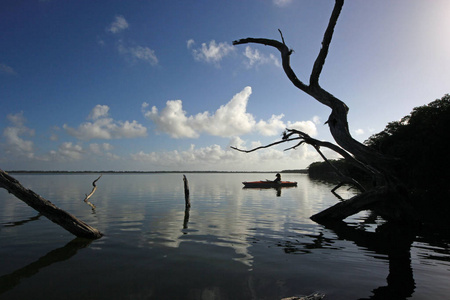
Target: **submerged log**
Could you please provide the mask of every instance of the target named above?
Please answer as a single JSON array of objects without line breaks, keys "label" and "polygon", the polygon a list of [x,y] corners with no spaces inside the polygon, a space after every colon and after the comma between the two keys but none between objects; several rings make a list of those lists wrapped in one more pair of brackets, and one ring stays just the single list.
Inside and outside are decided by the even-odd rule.
[{"label": "submerged log", "polygon": [[69,213],[59,208],[55,205],[29,189],[27,189],[21,185],[19,181],[0,169],[0,187],[5,189],[9,192],[46,217],[53,222],[57,224],[78,237],[93,239],[98,239],[104,235],[98,230],[90,226]]}]

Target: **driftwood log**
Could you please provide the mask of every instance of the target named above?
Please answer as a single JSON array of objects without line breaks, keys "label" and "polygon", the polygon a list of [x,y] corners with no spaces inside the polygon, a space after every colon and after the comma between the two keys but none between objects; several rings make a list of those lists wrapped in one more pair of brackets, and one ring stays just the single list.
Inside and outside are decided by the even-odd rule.
[{"label": "driftwood log", "polygon": [[285,74],[294,86],[330,108],[331,112],[325,124],[328,124],[330,132],[337,144],[316,140],[310,137],[305,133],[297,130],[287,129],[281,141],[265,146],[249,150],[239,150],[248,152],[295,140],[300,140],[299,144],[288,149],[294,148],[301,144],[306,143],[313,146],[325,160],[324,155],[320,152],[319,147],[326,147],[339,154],[345,159],[358,167],[372,177],[372,186],[367,188],[360,185],[356,180],[346,177],[341,180],[351,183],[362,192],[348,201],[342,202],[312,217],[315,221],[320,223],[329,220],[341,220],[362,210],[366,210],[376,206],[380,207],[379,202],[384,202],[397,198],[395,205],[399,208],[396,212],[403,213],[402,219],[414,219],[408,201],[408,197],[401,181],[396,178],[392,169],[394,160],[385,156],[354,139],[350,133],[347,117],[349,109],[345,103],[324,89],[319,84],[319,78],[325,62],[336,24],[345,0],[335,0],[335,4],[322,40],[322,46],[314,63],[309,79],[309,84],[305,83],[299,79],[291,67],[289,58],[294,51],[286,46],[283,35],[280,30],[281,41],[263,38],[246,38],[234,41],[232,45],[250,44],[259,44],[275,48],[281,53],[282,65]]},{"label": "driftwood log", "polygon": [[46,217],[53,222],[59,225],[76,236],[79,237],[91,239],[98,239],[103,235],[100,231],[90,226],[69,213],[59,208],[55,205],[29,189],[27,189],[21,185],[19,181],[0,169],[0,187],[5,189],[9,192]]}]

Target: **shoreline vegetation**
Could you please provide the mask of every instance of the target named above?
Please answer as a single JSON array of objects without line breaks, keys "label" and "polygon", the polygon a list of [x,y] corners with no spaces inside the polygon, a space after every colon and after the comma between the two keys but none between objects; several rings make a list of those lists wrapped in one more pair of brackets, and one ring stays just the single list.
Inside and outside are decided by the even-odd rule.
[{"label": "shoreline vegetation", "polygon": [[111,170],[105,171],[62,171],[52,170],[48,171],[42,170],[11,170],[6,172],[10,174],[100,174],[98,173],[105,174],[162,174],[166,173],[168,174],[172,173],[179,174],[188,173],[186,174],[193,173],[247,173],[293,173],[308,174],[308,169],[297,169],[295,170],[269,171],[115,171]]}]

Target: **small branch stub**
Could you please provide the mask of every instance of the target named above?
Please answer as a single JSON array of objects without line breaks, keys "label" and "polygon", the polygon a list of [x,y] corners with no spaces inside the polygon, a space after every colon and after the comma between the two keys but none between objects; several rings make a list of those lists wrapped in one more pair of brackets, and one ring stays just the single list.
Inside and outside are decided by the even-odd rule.
[{"label": "small branch stub", "polygon": [[93,187],[92,191],[87,195],[86,196],[84,200],[84,202],[91,206],[92,209],[95,210],[96,206],[87,200],[95,193],[95,192],[97,188],[96,183],[102,176],[101,174],[97,179],[93,181],[93,184],[92,182]]}]

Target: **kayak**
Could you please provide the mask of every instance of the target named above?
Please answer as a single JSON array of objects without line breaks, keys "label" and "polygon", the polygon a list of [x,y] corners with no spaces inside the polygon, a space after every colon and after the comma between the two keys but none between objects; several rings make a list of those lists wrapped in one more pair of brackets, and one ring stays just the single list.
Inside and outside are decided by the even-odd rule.
[{"label": "kayak", "polygon": [[288,187],[295,187],[297,186],[297,182],[285,181],[279,181],[279,182],[267,180],[265,181],[261,181],[245,182],[241,182],[243,183],[245,188],[269,188]]}]

